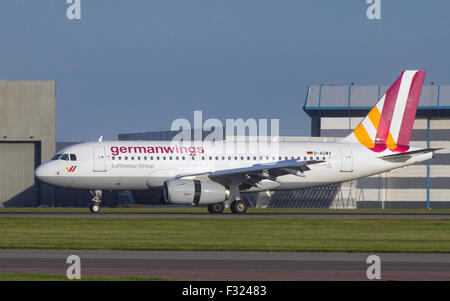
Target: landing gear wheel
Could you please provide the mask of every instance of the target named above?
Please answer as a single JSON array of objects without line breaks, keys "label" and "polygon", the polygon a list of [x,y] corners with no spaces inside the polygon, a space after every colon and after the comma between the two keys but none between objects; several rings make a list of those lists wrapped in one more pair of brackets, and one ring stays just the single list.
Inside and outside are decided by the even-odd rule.
[{"label": "landing gear wheel", "polygon": [[230,207],[232,213],[237,214],[245,214],[247,211],[248,206],[246,202],[243,200],[235,200],[237,201],[233,201]]},{"label": "landing gear wheel", "polygon": [[223,203],[217,203],[219,204],[214,204],[208,205],[208,212],[212,214],[218,214],[223,213],[224,209],[224,207]]},{"label": "landing gear wheel", "polygon": [[99,213],[101,208],[100,204],[94,203],[89,206],[91,213]]},{"label": "landing gear wheel", "polygon": [[102,197],[102,191],[100,190],[92,190],[91,193],[93,197],[92,200],[91,204],[89,206],[91,213],[99,213],[101,208],[100,203],[101,205]]}]

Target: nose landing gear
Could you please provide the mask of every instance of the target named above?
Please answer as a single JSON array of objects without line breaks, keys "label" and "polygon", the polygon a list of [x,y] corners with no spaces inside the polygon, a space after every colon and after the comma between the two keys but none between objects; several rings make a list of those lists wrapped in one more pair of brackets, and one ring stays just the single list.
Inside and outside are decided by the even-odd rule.
[{"label": "nose landing gear", "polygon": [[92,200],[92,202],[89,206],[91,213],[99,213],[101,208],[100,203],[101,205],[102,197],[102,191],[100,190],[92,190],[91,193],[93,197]]}]

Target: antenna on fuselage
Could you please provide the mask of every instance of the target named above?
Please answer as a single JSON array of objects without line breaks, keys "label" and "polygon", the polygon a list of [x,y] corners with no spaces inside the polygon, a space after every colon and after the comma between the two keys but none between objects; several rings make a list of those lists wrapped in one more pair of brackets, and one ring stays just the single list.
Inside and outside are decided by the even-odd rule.
[{"label": "antenna on fuselage", "polygon": [[103,136],[100,136],[99,140],[98,138],[98,142],[102,142],[103,138]]}]

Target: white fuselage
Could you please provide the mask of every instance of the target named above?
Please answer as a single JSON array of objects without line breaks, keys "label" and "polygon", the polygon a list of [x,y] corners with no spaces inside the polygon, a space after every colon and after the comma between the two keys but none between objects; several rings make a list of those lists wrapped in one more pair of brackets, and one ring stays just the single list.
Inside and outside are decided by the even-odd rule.
[{"label": "white fuselage", "polygon": [[[248,191],[297,189],[347,181],[380,173],[431,159],[433,152],[406,157],[400,160],[386,160],[378,157],[394,153],[389,150],[379,153],[370,150],[361,144],[338,142],[279,142],[276,152],[270,152],[264,148],[252,147],[252,143],[240,142],[225,142],[219,146],[211,143],[196,143],[174,146],[172,142],[140,141],[109,141],[82,143],[65,148],[58,154],[63,154],[63,159],[50,160],[36,169],[35,174],[43,182],[62,187],[95,190],[137,190],[158,189],[162,187],[165,181],[186,174],[192,174],[247,167],[261,163],[267,163],[295,159],[300,161],[311,160],[325,161],[321,163],[309,165],[310,170],[301,176],[291,174],[277,177],[275,181],[261,181],[259,188],[251,187]],[[227,143],[236,146],[247,144],[247,149],[243,147],[243,151],[227,150]],[[258,145],[254,141],[253,146]]]}]

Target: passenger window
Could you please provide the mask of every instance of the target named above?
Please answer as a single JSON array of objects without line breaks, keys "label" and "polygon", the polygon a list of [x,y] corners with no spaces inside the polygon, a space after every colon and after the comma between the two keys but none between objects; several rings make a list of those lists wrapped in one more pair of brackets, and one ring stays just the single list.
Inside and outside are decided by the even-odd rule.
[{"label": "passenger window", "polygon": [[118,160],[121,160],[123,158],[120,156],[119,155]]},{"label": "passenger window", "polygon": [[126,156],[125,155],[124,160],[128,160],[128,156]]},{"label": "passenger window", "polygon": [[112,160],[115,160],[115,158],[116,157],[112,156]]}]

